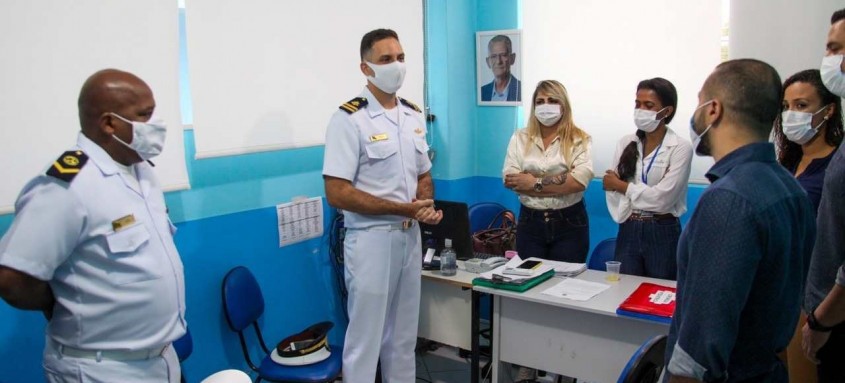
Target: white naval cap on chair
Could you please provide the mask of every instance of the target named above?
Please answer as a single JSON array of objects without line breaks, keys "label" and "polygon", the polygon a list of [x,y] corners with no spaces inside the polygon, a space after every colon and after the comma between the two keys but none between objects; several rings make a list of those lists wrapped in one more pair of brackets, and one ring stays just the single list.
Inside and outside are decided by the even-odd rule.
[{"label": "white naval cap on chair", "polygon": [[201,381],[201,383],[252,383],[250,377],[245,373],[241,371],[237,370],[230,369],[221,371],[214,374]]}]

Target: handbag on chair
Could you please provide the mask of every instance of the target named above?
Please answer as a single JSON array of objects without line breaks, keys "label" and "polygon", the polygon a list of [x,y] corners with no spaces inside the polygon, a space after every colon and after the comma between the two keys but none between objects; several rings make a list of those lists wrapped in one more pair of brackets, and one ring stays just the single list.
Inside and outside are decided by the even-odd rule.
[{"label": "handbag on chair", "polygon": [[[482,229],[472,234],[473,251],[477,253],[484,253],[499,256],[504,256],[506,250],[515,250],[516,238],[516,222],[514,213],[509,210],[503,210],[494,217],[488,225],[487,229]],[[499,220],[501,220],[499,227],[494,227]]]}]

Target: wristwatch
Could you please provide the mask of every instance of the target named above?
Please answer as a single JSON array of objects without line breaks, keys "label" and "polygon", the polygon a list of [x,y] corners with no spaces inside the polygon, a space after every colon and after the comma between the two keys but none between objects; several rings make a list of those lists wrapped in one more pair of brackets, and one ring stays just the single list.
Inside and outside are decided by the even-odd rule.
[{"label": "wristwatch", "polygon": [[535,192],[541,192],[543,189],[543,182],[542,178],[537,178],[533,188]]},{"label": "wristwatch", "polygon": [[833,326],[829,327],[820,324],[817,320],[814,314],[814,311],[811,311],[807,317],[807,323],[809,328],[814,331],[823,332],[830,332],[834,328]]}]

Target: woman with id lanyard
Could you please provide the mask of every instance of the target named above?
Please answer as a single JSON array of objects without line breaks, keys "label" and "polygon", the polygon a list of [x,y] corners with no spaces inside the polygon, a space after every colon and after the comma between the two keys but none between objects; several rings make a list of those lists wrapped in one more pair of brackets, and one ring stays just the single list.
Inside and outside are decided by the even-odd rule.
[{"label": "woman with id lanyard", "polygon": [[677,93],[673,84],[661,77],[639,82],[637,89],[634,114],[634,122],[638,129],[636,133],[624,136],[618,143],[613,162],[613,170],[608,170],[603,179],[608,208],[613,219],[620,225],[616,243],[615,260],[621,261],[621,273],[626,274],[673,280],[677,277],[676,249],[681,230],[679,218],[686,210],[686,199],[692,151],[689,141],[680,137],[667,126],[674,116],[677,105]]}]

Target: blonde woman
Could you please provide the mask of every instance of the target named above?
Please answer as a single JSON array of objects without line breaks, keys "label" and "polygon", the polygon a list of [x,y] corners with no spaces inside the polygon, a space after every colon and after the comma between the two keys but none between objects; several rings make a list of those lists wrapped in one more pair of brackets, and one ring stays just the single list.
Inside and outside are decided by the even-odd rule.
[{"label": "blonde woman", "polygon": [[566,89],[559,81],[546,80],[538,83],[532,99],[531,117],[526,127],[514,133],[509,144],[503,170],[504,185],[518,194],[521,203],[516,248],[522,258],[535,257],[570,262],[585,262],[589,248],[589,236],[588,219],[582,195],[593,176],[590,136],[575,125]]}]

